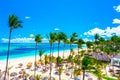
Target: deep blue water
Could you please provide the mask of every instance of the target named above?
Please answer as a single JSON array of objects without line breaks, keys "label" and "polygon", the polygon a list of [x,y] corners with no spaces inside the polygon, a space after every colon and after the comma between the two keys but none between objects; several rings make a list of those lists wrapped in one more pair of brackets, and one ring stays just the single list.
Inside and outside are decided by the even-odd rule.
[{"label": "deep blue water", "polygon": [[[11,43],[10,50],[10,59],[17,58],[19,58],[29,56],[34,56],[35,52],[35,44],[33,43]],[[0,60],[2,60],[6,59],[6,56],[8,48],[8,44],[6,43],[0,43]],[[45,51],[45,54],[49,54],[50,50],[50,45],[47,43],[43,43],[38,45],[38,50],[36,51],[43,50]],[[54,44],[54,50],[55,52],[59,49],[58,48],[57,44]],[[62,43],[60,46],[60,50],[61,52],[64,48]],[[65,49],[67,50],[70,49],[70,45],[66,45]],[[72,45],[72,48],[77,48],[77,45]],[[39,52],[36,53],[39,54]]]}]

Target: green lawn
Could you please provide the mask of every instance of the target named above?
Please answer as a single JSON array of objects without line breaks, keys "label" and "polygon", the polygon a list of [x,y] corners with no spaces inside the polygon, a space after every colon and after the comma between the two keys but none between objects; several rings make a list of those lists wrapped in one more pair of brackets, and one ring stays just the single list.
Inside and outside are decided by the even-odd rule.
[{"label": "green lawn", "polygon": [[[118,80],[110,77],[104,76],[106,75],[101,75],[101,79],[102,78],[106,80]],[[98,73],[94,71],[92,73],[96,76],[98,77]]]}]

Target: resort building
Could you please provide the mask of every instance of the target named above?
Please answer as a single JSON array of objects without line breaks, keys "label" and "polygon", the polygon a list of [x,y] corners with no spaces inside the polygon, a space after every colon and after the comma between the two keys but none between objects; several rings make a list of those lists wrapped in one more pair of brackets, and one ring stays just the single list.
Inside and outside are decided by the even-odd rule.
[{"label": "resort building", "polygon": [[112,58],[111,59],[111,65],[118,66],[120,66],[120,54],[117,55]]}]

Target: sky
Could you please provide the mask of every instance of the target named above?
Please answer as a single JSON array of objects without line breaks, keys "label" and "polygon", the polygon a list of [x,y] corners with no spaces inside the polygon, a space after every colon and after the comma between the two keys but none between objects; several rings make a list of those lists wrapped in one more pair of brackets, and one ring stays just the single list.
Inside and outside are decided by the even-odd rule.
[{"label": "sky", "polygon": [[11,42],[15,42],[13,43],[20,42],[31,42],[34,40],[30,38],[30,34],[35,34],[33,35],[40,34],[41,34],[43,38],[43,40],[46,40],[46,36],[45,35],[50,33],[51,32],[65,32],[70,38],[70,36],[73,32],[77,32],[79,38],[82,38],[87,41],[89,40],[93,40],[94,34],[98,33],[101,36],[105,38],[109,38],[110,37],[114,34],[120,36],[120,0],[0,0],[0,14],[1,12],[0,19],[0,42],[8,42],[9,29],[8,22],[8,16],[11,14],[17,15],[19,19],[23,21],[23,27],[12,31],[12,38]]}]

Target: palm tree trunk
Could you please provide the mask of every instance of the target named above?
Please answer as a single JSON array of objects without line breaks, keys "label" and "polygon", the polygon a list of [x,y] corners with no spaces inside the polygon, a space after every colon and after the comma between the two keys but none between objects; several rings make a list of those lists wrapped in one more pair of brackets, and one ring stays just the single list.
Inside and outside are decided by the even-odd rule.
[{"label": "palm tree trunk", "polygon": [[78,57],[79,67],[80,69],[80,61],[79,63],[80,59],[79,48],[78,46]]},{"label": "palm tree trunk", "polygon": [[65,47],[67,45],[64,44],[63,56],[63,60],[64,59]]},{"label": "palm tree trunk", "polygon": [[50,44],[50,80],[51,80],[51,76],[52,68],[52,57],[51,59],[52,55],[51,53],[52,51],[52,44]]},{"label": "palm tree trunk", "polygon": [[72,46],[71,45],[73,44],[70,44],[70,54],[71,56],[71,52]]},{"label": "palm tree trunk", "polygon": [[85,80],[85,70],[83,70],[83,80]]},{"label": "palm tree trunk", "polygon": [[61,80],[61,73],[60,76],[59,80]]},{"label": "palm tree trunk", "polygon": [[[60,43],[58,41],[58,60],[59,58],[59,53]],[[59,70],[60,70],[59,64],[59,60],[57,64],[59,65],[58,66]],[[59,75],[59,80],[61,80],[60,76],[60,72]]]},{"label": "palm tree trunk", "polygon": [[60,43],[58,43],[58,56],[59,58],[59,53]]},{"label": "palm tree trunk", "polygon": [[[9,33],[9,37],[8,48],[7,57],[6,64],[5,73],[4,80],[6,80],[6,78],[8,67],[8,63],[10,51],[10,43],[12,30],[11,29]],[[9,75],[8,74],[8,76],[9,76]]]},{"label": "palm tree trunk", "polygon": [[41,59],[41,55],[40,58],[40,65],[42,63]]},{"label": "palm tree trunk", "polygon": [[108,66],[105,66],[104,70],[105,68],[105,72],[107,76],[107,71],[106,67]]},{"label": "palm tree trunk", "polygon": [[[73,67],[74,63],[72,63],[72,69],[73,71]],[[71,78],[72,80],[72,75],[73,73],[71,71]]]},{"label": "palm tree trunk", "polygon": [[37,48],[37,44],[36,42],[35,51],[35,56],[34,67],[34,77],[35,79],[36,71],[36,60]]},{"label": "palm tree trunk", "polygon": [[52,56],[53,58],[54,50],[54,43],[53,45],[51,53],[52,51]]}]

